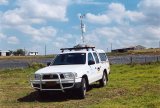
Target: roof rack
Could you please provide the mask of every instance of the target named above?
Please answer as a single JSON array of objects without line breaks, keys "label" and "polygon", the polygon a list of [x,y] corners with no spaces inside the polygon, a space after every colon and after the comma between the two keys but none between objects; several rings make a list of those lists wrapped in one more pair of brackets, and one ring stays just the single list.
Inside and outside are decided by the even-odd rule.
[{"label": "roof rack", "polygon": [[90,49],[92,49],[93,52],[95,47],[76,47],[74,48],[62,48],[60,49],[63,53],[65,49],[66,50],[70,50],[68,51],[77,50],[86,49],[88,51]]}]

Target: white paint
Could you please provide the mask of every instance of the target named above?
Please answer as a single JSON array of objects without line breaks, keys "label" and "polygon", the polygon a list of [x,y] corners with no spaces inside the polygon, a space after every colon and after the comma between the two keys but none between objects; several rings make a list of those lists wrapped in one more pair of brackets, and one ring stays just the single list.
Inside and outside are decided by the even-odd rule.
[{"label": "white paint", "polygon": [[7,56],[7,53],[9,53],[9,51],[0,51],[0,56]]},{"label": "white paint", "polygon": [[28,55],[30,56],[34,56],[38,55],[38,52],[29,52]]}]

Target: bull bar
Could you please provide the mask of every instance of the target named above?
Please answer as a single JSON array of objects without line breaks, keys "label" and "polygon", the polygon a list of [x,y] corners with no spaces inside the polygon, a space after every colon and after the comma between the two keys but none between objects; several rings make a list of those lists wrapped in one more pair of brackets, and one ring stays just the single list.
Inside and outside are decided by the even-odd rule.
[{"label": "bull bar", "polygon": [[[62,78],[59,76],[63,73],[55,73],[41,74],[36,74],[39,75],[39,79],[35,79],[35,74],[31,74],[30,79],[30,83],[32,88],[37,89],[43,91],[52,91],[57,90],[55,91],[60,91],[64,92],[64,88],[65,89],[73,88],[75,84],[75,74],[71,72],[69,73],[72,74],[73,77],[69,78]],[[48,88],[46,89],[45,87],[44,89],[42,85],[48,83],[49,82],[53,82],[60,85],[60,88]],[[59,77],[55,79],[44,79],[43,76],[46,75],[56,75]],[[69,83],[72,85],[65,87],[62,85],[65,84],[66,84]],[[35,87],[34,84],[38,84],[39,86],[40,87]]]}]

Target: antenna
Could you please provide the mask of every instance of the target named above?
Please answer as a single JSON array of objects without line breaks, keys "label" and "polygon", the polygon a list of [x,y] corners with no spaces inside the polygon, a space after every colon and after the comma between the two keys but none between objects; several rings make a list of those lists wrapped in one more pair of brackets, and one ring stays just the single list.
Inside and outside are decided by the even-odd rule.
[{"label": "antenna", "polygon": [[80,16],[81,25],[81,29],[82,37],[81,38],[84,45],[85,41],[84,34],[86,30],[85,29],[85,24],[83,24],[83,20],[85,16],[85,14],[81,15]]}]

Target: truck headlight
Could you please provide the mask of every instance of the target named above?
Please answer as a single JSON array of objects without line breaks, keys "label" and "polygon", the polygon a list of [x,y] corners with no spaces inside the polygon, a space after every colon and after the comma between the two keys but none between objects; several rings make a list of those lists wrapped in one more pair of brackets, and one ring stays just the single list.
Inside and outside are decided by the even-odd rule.
[{"label": "truck headlight", "polygon": [[66,78],[70,78],[68,79],[73,78],[77,76],[73,73],[63,73],[65,79]]},{"label": "truck headlight", "polygon": [[35,80],[40,80],[40,75],[39,74],[35,74],[34,76]]}]

